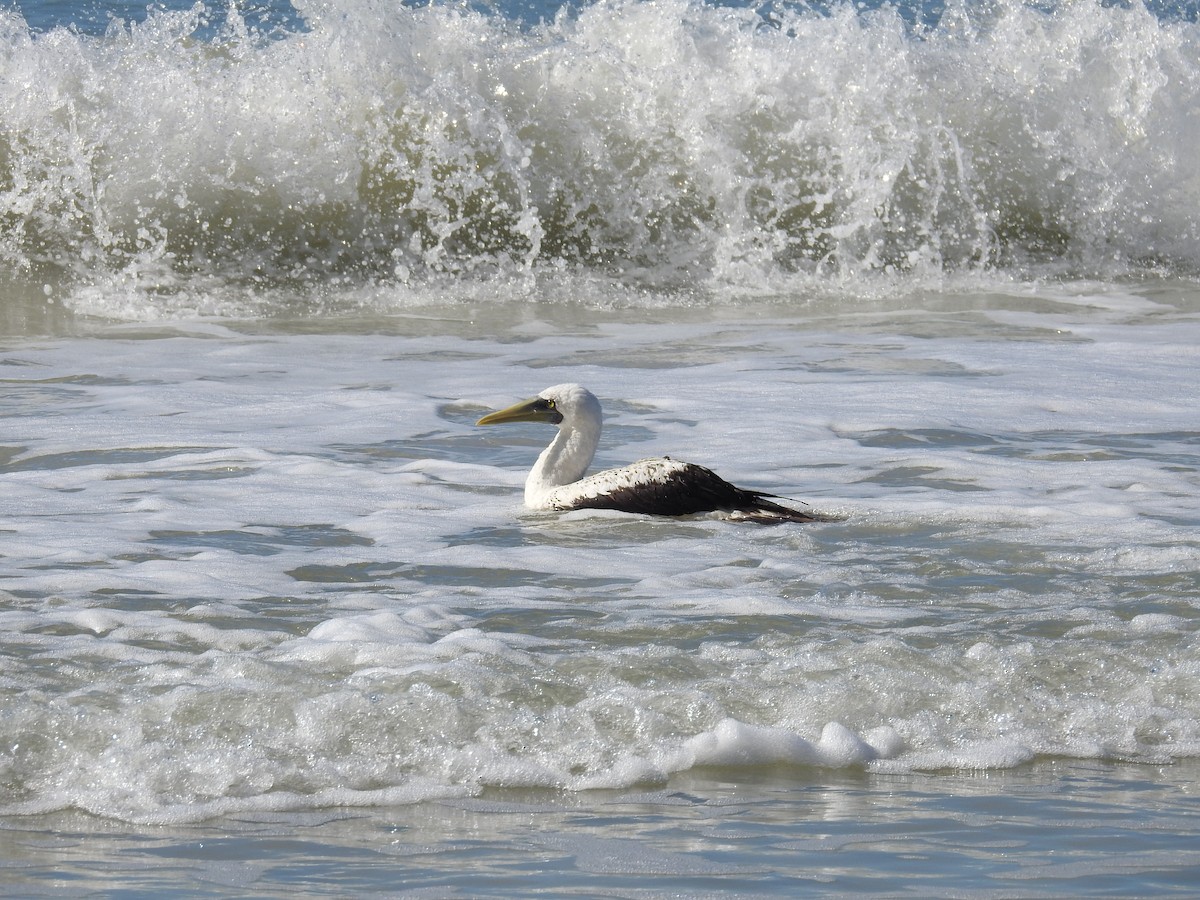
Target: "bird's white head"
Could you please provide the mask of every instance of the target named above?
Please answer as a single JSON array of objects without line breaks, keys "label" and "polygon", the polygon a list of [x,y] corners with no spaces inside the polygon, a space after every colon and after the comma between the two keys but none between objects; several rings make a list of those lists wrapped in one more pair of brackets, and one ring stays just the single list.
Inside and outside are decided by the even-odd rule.
[{"label": "bird's white head", "polygon": [[574,383],[565,383],[545,389],[539,394],[539,398],[552,405],[553,409],[561,416],[560,426],[571,427],[584,427],[591,422],[598,425],[602,417],[600,402],[595,395],[581,385]]},{"label": "bird's white head", "polygon": [[559,430],[555,438],[539,457],[526,482],[526,503],[535,508],[547,508],[550,503],[549,494],[555,487],[571,483],[582,477],[593,457],[598,444],[602,425],[602,415],[599,400],[590,392],[579,384],[567,383],[547,388],[536,397],[484,416],[478,420],[477,426],[517,422],[542,422],[557,425]]}]

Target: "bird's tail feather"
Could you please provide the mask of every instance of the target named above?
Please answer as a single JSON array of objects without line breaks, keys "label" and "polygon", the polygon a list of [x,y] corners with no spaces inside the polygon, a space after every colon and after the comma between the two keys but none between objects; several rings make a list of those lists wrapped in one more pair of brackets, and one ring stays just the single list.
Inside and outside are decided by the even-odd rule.
[{"label": "bird's tail feather", "polygon": [[754,492],[753,503],[746,507],[732,511],[729,517],[736,520],[764,524],[780,524],[788,522],[800,523],[836,521],[838,517],[807,510],[800,510],[774,502],[771,495]]}]

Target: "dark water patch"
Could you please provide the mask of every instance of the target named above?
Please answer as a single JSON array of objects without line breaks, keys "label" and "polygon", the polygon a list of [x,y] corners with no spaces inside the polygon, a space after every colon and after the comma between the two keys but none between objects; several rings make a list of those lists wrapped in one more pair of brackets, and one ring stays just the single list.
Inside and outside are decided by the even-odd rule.
[{"label": "dark water patch", "polygon": [[11,465],[13,461],[21,457],[24,453],[28,452],[28,447],[17,445],[12,445],[8,446],[0,446],[0,471],[4,471],[11,470]]},{"label": "dark water patch", "polygon": [[1166,463],[1176,467],[1173,471],[1194,471],[1200,468],[1200,432],[1185,431],[1167,432],[1130,432],[1126,433],[1059,431],[1035,431],[1024,434],[998,434],[993,437],[992,446],[984,448],[982,452],[1024,459],[1054,462],[1078,462],[1139,459]]},{"label": "dark water patch", "polygon": [[157,380],[146,381],[141,379],[137,380],[115,375],[74,374],[41,379],[0,379],[0,385],[12,386],[29,385],[70,385],[93,386],[128,386],[150,384],[161,384]]},{"label": "dark water patch", "polygon": [[212,481],[249,476],[258,473],[257,467],[233,465],[220,465],[212,468],[189,468],[156,470],[148,472],[112,473],[106,476],[107,480],[117,481],[137,479],[183,481]]},{"label": "dark water patch", "polygon": [[859,484],[877,484],[894,487],[920,487],[932,490],[959,492],[987,492],[988,488],[957,479],[934,477],[942,470],[932,466],[897,466],[883,469],[872,475],[858,480]]},{"label": "dark water patch", "polygon": [[1187,431],[1165,432],[1131,432],[1123,433],[1044,430],[1021,433],[1003,432],[987,433],[965,429],[904,429],[888,428],[859,433],[838,431],[839,436],[856,441],[863,447],[904,450],[922,449],[935,450],[961,449],[973,453],[1049,462],[1081,462],[1135,459],[1165,463],[1175,467],[1174,471],[1194,471],[1200,468],[1200,432]]},{"label": "dark water patch", "polygon": [[[396,461],[439,460],[460,463],[478,463],[478,449],[481,442],[485,439],[481,433],[453,434],[445,432],[428,432],[408,438],[388,440],[366,444],[350,444],[338,443],[326,445],[326,449],[337,458],[353,462],[376,463],[388,463]],[[518,435],[516,440],[510,443],[527,446],[539,446],[533,441],[520,439],[524,436]],[[501,458],[509,455],[502,446],[497,452]],[[520,458],[513,452],[513,462]],[[533,456],[526,459],[531,464]]]},{"label": "dark water patch", "polygon": [[[152,462],[191,452],[204,452],[214,449],[205,447],[179,446],[167,447],[95,449],[46,454],[22,458],[10,459],[6,465],[0,466],[0,471],[42,471],[91,466],[126,466]],[[160,473],[153,473],[153,477],[160,477]],[[207,471],[206,477],[213,477]]]},{"label": "dark water patch", "polygon": [[964,447],[975,448],[993,446],[999,442],[994,437],[976,432],[962,429],[909,429],[905,430],[889,428],[865,433],[854,438],[863,446],[896,449],[925,448],[935,448],[942,449]]},{"label": "dark water patch", "polygon": [[415,565],[409,563],[362,562],[343,565],[308,565],[291,570],[286,573],[297,581],[327,584],[360,584],[386,586],[396,581],[413,581],[428,585],[487,589],[497,587],[525,586],[543,588],[551,587],[573,590],[609,588],[615,583],[634,583],[634,579],[592,578],[581,576],[568,576],[525,569],[462,566]]},{"label": "dark water patch", "polygon": [[497,526],[479,526],[446,538],[448,546],[478,546],[513,548],[522,546],[596,549],[611,548],[617,549],[681,539],[707,539],[720,523],[705,519],[692,519],[688,517],[656,517],[607,511],[582,510],[570,513],[525,513],[513,524]]},{"label": "dark water patch", "polygon": [[372,545],[375,541],[345,529],[330,525],[311,524],[286,526],[252,525],[245,528],[201,532],[168,530],[150,531],[151,542],[169,547],[229,550],[242,555],[271,556],[293,547],[310,548],[329,548]]}]

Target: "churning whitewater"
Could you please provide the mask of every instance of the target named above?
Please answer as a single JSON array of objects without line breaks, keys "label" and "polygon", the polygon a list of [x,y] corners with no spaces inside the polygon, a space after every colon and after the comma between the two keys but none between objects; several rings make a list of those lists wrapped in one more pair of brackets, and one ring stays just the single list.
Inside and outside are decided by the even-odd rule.
[{"label": "churning whitewater", "polygon": [[1144,270],[1195,273],[1200,234],[1193,148],[1200,142],[1197,29],[1193,23],[1153,15],[1140,5],[1065,4],[1051,13],[1014,2],[949,9],[916,25],[895,10],[760,11],[677,0],[596,3],[531,24],[443,5],[414,8],[357,0],[343,4],[297,3],[300,21],[264,32],[249,26],[236,10],[153,10],[141,21],[114,20],[97,36],[59,28],[39,34],[11,10],[0,15],[0,118],[3,122],[0,259],[22,289],[88,313],[117,316],[268,313],[283,304],[298,311],[384,310],[478,293],[472,283],[500,277],[517,296],[610,295],[603,284],[632,288],[619,302],[644,303],[646,289],[679,298],[879,289],[878,281],[936,285],[965,273],[1000,272],[1004,277],[1117,276]]}]

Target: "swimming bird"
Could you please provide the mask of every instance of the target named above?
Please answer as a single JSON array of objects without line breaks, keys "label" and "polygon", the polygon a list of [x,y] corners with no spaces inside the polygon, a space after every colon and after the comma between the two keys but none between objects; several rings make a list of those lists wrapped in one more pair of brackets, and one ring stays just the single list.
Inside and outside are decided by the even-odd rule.
[{"label": "swimming bird", "polygon": [[727,518],[764,523],[817,521],[822,517],[773,502],[774,495],[733,486],[705,467],[664,457],[643,459],[622,468],[607,470],[584,478],[598,445],[602,427],[601,405],[596,396],[579,384],[567,383],[548,388],[535,397],[481,417],[478,426],[518,422],[539,422],[557,425],[558,433],[538,458],[525,482],[525,506],[537,510],[609,509],[660,516],[678,516],[701,513],[721,513]]}]

